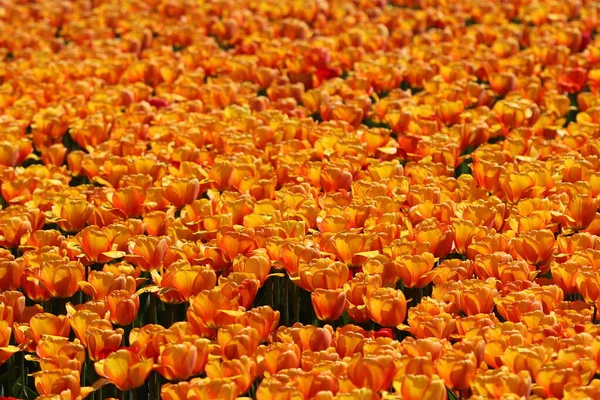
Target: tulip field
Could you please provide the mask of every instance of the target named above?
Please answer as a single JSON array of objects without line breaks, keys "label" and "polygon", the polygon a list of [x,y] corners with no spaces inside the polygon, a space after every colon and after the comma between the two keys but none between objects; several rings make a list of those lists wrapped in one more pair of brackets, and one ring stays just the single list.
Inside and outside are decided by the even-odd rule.
[{"label": "tulip field", "polygon": [[600,0],[0,0],[0,399],[329,400],[600,399],[600,33]]}]

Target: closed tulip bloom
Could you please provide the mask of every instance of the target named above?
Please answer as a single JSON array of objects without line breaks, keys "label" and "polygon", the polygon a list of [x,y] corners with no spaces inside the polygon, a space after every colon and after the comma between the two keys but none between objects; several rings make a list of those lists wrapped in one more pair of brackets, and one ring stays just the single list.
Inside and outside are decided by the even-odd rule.
[{"label": "closed tulip bloom", "polygon": [[272,332],[276,329],[279,324],[280,318],[280,311],[275,311],[269,306],[261,306],[259,307],[255,307],[238,318],[237,323],[254,328],[259,333],[260,341],[262,342],[267,341]]},{"label": "closed tulip bloom", "polygon": [[12,308],[13,318],[13,322],[27,322],[21,320],[25,309],[26,300],[24,295],[18,291],[5,291],[0,294],[0,304],[3,304],[4,306]]},{"label": "closed tulip bloom", "polygon": [[200,192],[200,180],[193,178],[195,179],[177,179],[170,181],[167,185],[163,187],[163,194],[166,199],[177,208],[180,208],[188,204],[190,204],[197,199]]},{"label": "closed tulip bloom", "polygon": [[473,315],[482,313],[487,314],[492,313],[495,306],[494,300],[499,294],[497,289],[487,286],[477,286],[464,290],[461,297],[461,309],[468,315]]},{"label": "closed tulip bloom", "polygon": [[119,350],[110,354],[106,359],[95,362],[94,367],[98,375],[107,379],[116,386],[119,390],[124,391],[138,388],[143,385],[148,376],[152,370],[153,366],[153,359],[141,360],[138,355],[128,350]]},{"label": "closed tulip bloom", "polygon": [[588,303],[595,303],[600,297],[600,271],[591,271],[591,268],[587,267],[583,267],[578,271],[576,278],[576,284],[579,292]]},{"label": "closed tulip bloom", "polygon": [[562,398],[565,388],[569,386],[581,386],[587,384],[588,382],[584,381],[579,371],[569,367],[565,362],[555,362],[541,367],[535,377],[536,384],[533,388],[533,393],[539,396],[546,397]]},{"label": "closed tulip bloom", "polygon": [[33,374],[34,378],[35,387],[40,395],[58,395],[65,391],[69,391],[74,398],[83,398],[90,394],[94,389],[90,387],[81,387],[80,382],[80,375],[78,371],[66,369],[54,369],[56,370],[43,371]]},{"label": "closed tulip bloom", "polygon": [[225,358],[230,360],[235,359],[239,359],[242,355],[251,356],[259,345],[259,336],[257,331],[253,328],[249,327],[245,327],[239,324],[229,325],[220,328],[217,335],[217,341]]},{"label": "closed tulip bloom", "polygon": [[392,357],[387,355],[377,356],[367,356],[357,355],[352,358],[348,365],[348,376],[354,385],[359,388],[368,388],[376,391],[389,390],[396,373],[396,366]]},{"label": "closed tulip bloom", "polygon": [[84,199],[78,198],[65,198],[67,199],[62,199],[53,206],[53,214],[58,218],[58,225],[63,231],[70,232],[75,232],[81,230],[86,224],[93,211],[93,205],[88,202]]},{"label": "closed tulip bloom", "polygon": [[235,383],[237,388],[241,393],[245,393],[251,386],[257,375],[257,366],[255,361],[251,358],[247,356],[242,356],[238,359],[230,360],[213,360],[206,365],[206,374],[208,378],[215,379],[229,379]]},{"label": "closed tulip bloom", "polygon": [[313,291],[318,288],[327,289],[337,289],[342,287],[348,280],[350,276],[349,269],[345,263],[339,262],[335,262],[329,259],[314,259],[308,264],[300,264],[298,271],[299,281],[296,282],[304,289],[309,291]]},{"label": "closed tulip bloom", "polygon": [[553,351],[542,346],[534,345],[536,346],[511,346],[506,348],[501,356],[502,363],[510,369],[514,373],[519,373],[523,371],[529,372],[530,376],[535,377],[542,366],[549,362]]},{"label": "closed tulip bloom", "polygon": [[337,290],[316,289],[311,295],[312,304],[318,319],[324,321],[334,321],[341,317],[341,316],[344,311],[346,296],[344,292],[339,289]]},{"label": "closed tulip bloom", "polygon": [[139,298],[137,294],[132,294],[126,290],[115,290],[106,296],[106,302],[107,308],[110,313],[110,319],[112,323],[124,326],[131,324],[136,318],[139,308]]},{"label": "closed tulip bloom", "polygon": [[161,391],[160,393],[161,399],[168,400],[184,400],[188,398],[188,394],[190,382],[185,381],[172,384],[168,383],[161,386]]},{"label": "closed tulip bloom", "polygon": [[169,343],[163,348],[157,361],[156,371],[169,380],[184,380],[189,378],[194,372],[198,353],[197,348],[188,342],[189,343]]},{"label": "closed tulip bloom", "polygon": [[410,288],[414,287],[421,288],[426,286],[431,282],[434,277],[434,273],[432,271],[435,261],[433,254],[425,252],[420,255],[404,256],[400,259],[397,265],[398,270],[398,274],[405,286]]},{"label": "closed tulip bloom", "polygon": [[79,282],[84,280],[85,270],[82,264],[77,261],[66,261],[61,259],[58,259],[47,262],[43,262],[40,268],[39,273],[40,280],[52,295],[57,298],[71,298],[79,289]]},{"label": "closed tulip bloom", "polygon": [[12,329],[10,324],[6,321],[0,320],[0,366],[5,362],[15,353],[22,350],[16,346],[9,346],[12,334]]},{"label": "closed tulip bloom", "polygon": [[17,289],[20,287],[21,277],[24,271],[24,267],[23,263],[19,263],[14,261],[4,260],[0,262],[0,290],[5,291],[12,291]]},{"label": "closed tulip bloom", "polygon": [[68,337],[70,330],[69,321],[67,317],[63,315],[56,316],[56,315],[48,313],[39,313],[41,314],[34,315],[29,322],[29,326],[23,325],[19,325],[18,330],[23,332],[25,337],[37,344],[44,335],[48,335]]},{"label": "closed tulip bloom", "polygon": [[394,390],[401,395],[404,400],[447,400],[447,390],[443,380],[436,375],[431,376],[423,375],[406,375],[393,382]]},{"label": "closed tulip bloom", "polygon": [[377,323],[385,327],[394,327],[403,323],[406,317],[407,303],[404,295],[402,291],[389,288],[380,288],[372,292],[369,297],[365,299],[365,304],[370,318]]},{"label": "closed tulip bloom", "polygon": [[216,379],[206,378],[204,379],[198,378],[190,381],[189,384],[189,389],[187,395],[187,400],[235,400],[241,392],[238,389],[235,383],[229,379]]},{"label": "closed tulip bloom", "polygon": [[527,371],[522,371],[517,374],[510,372],[508,368],[503,366],[499,369],[490,370],[479,374],[471,386],[473,394],[483,396],[487,398],[493,398],[498,399],[507,394],[513,394],[519,397],[526,397],[530,395],[532,384],[532,379]]},{"label": "closed tulip bloom", "polygon": [[254,354],[253,356],[257,363],[261,373],[268,377],[282,370],[286,369],[299,368],[301,355],[298,345],[291,343],[274,343],[268,346],[260,346]]},{"label": "closed tulip bloom", "polygon": [[179,261],[170,265],[162,276],[155,270],[151,271],[154,282],[162,289],[159,293],[161,300],[170,303],[175,304],[187,301],[193,296],[204,290],[209,290],[215,288],[217,281],[216,272],[209,267],[197,266],[191,266],[187,261]]},{"label": "closed tulip bloom", "polygon": [[555,245],[555,239],[554,235],[550,230],[544,229],[545,230],[532,231],[527,234],[522,234],[518,237],[510,241],[510,244],[515,253],[522,259],[535,266],[541,266],[545,265],[550,261]]},{"label": "closed tulip bloom", "polygon": [[139,235],[141,236],[136,236],[130,240],[127,246],[127,251],[126,260],[130,262],[143,271],[149,271],[153,269],[158,269],[162,265],[167,249],[169,241],[167,237],[160,238],[152,236]]},{"label": "closed tulip bloom", "polygon": [[118,350],[121,346],[122,338],[124,332],[121,328],[114,330],[97,328],[91,327],[86,333],[86,339],[89,358],[93,361],[97,361],[106,358],[106,356]]},{"label": "closed tulip bloom", "polygon": [[67,338],[50,336],[44,336],[40,341],[36,349],[36,353],[39,358],[41,370],[66,369],[75,370],[81,373],[81,368],[85,361],[85,348],[80,344],[78,340],[71,342]]},{"label": "closed tulip bloom", "polygon": [[463,390],[468,389],[471,383],[476,378],[477,372],[477,365],[475,356],[472,352],[465,356],[454,354],[446,354],[436,361],[437,374],[445,381],[447,387],[452,389]]}]

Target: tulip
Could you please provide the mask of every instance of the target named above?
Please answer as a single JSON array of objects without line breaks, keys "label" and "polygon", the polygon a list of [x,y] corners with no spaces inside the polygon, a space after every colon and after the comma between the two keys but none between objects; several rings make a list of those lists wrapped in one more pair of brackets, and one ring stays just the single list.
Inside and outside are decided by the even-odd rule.
[{"label": "tulip", "polygon": [[97,361],[94,364],[95,370],[98,375],[107,379],[116,386],[119,390],[124,391],[138,388],[143,385],[148,376],[152,370],[153,364],[153,359],[141,360],[139,356],[128,350],[118,350],[103,360]]},{"label": "tulip", "polygon": [[4,364],[13,354],[21,350],[19,347],[9,345],[11,340],[12,330],[11,325],[6,321],[0,320],[0,365]]},{"label": "tulip", "polygon": [[194,374],[198,356],[198,351],[197,347],[188,342],[189,343],[169,343],[163,348],[157,362],[156,371],[169,380],[185,380]]},{"label": "tulip", "polygon": [[120,328],[115,330],[90,327],[87,331],[85,337],[85,342],[87,346],[89,358],[93,361],[98,361],[104,359],[107,355],[112,354],[120,348],[124,331]]},{"label": "tulip", "polygon": [[433,254],[425,252],[420,255],[407,256],[403,256],[397,264],[398,274],[405,286],[409,288],[415,287],[420,288],[427,286],[434,277],[434,273],[432,271],[435,261]]},{"label": "tulip", "polygon": [[108,294],[106,298],[106,302],[107,308],[110,313],[110,321],[115,324],[126,326],[132,323],[136,318],[139,308],[139,298],[137,294],[132,294],[126,290],[115,290]]},{"label": "tulip", "polygon": [[196,200],[200,192],[200,186],[201,182],[197,179],[179,179],[170,181],[167,185],[163,186],[163,196],[177,208],[181,208],[187,204],[191,204],[195,200]]},{"label": "tulip", "polygon": [[255,307],[248,311],[238,318],[236,322],[242,324],[242,325],[251,327],[257,330],[261,342],[267,341],[272,332],[276,329],[279,324],[280,318],[280,311],[275,311],[269,306],[261,306],[259,307]]},{"label": "tulip", "polygon": [[48,336],[44,336],[40,341],[36,349],[36,353],[40,359],[40,366],[42,370],[65,369],[75,370],[81,373],[81,368],[85,361],[85,349],[78,341],[70,342],[67,338]]},{"label": "tulip", "polygon": [[402,324],[406,316],[407,306],[406,300],[402,291],[389,288],[381,288],[373,291],[364,301],[370,318],[377,323],[385,327],[394,327]]},{"label": "tulip", "polygon": [[65,198],[67,199],[62,199],[54,203],[52,214],[58,218],[58,225],[63,231],[70,232],[80,231],[86,224],[93,211],[93,205],[81,198]]},{"label": "tulip", "polygon": [[74,398],[84,398],[92,392],[93,388],[80,386],[80,375],[79,371],[66,369],[56,369],[54,370],[50,370],[38,372],[33,374],[35,387],[40,395],[58,395],[65,391],[69,391]]},{"label": "tulip", "polygon": [[187,301],[192,297],[204,290],[210,290],[214,288],[217,282],[217,277],[215,271],[208,267],[192,266],[186,261],[179,261],[170,265],[162,276],[155,270],[151,271],[153,281],[162,289],[159,295],[164,302],[175,304]]},{"label": "tulip", "polygon": [[20,287],[21,277],[24,271],[24,267],[23,263],[19,263],[14,261],[4,260],[0,262],[0,290],[4,292],[5,291],[14,291]]},{"label": "tulip", "polygon": [[410,400],[420,399],[425,400],[445,400],[448,398],[446,388],[443,380],[436,375],[431,376],[421,375],[406,375],[397,380],[393,381],[393,385],[395,392],[400,393],[403,399]]},{"label": "tulip", "polygon": [[187,395],[187,399],[192,400],[235,400],[240,393],[235,383],[229,379],[213,379],[209,378],[201,379],[197,378],[190,381],[189,384],[189,389]]},{"label": "tulip", "polygon": [[235,382],[237,388],[241,393],[245,393],[249,389],[256,377],[257,373],[257,369],[255,361],[251,358],[247,356],[242,356],[238,359],[232,360],[223,360],[219,361],[215,360],[208,363],[206,367],[206,371],[207,377],[215,380],[224,379],[229,379]]},{"label": "tulip", "polygon": [[219,328],[217,335],[217,341],[222,350],[224,357],[229,360],[238,359],[242,356],[251,356],[259,345],[259,334],[254,328],[248,327],[244,327],[238,323],[234,325],[229,325]]},{"label": "tulip", "polygon": [[337,234],[333,238],[333,245],[335,249],[337,257],[343,262],[349,265],[363,264],[366,260],[363,256],[364,252],[371,250],[371,244],[375,237],[368,235],[361,235],[349,232],[342,232]]},{"label": "tulip", "polygon": [[166,253],[169,241],[168,238],[160,238],[152,236],[142,236],[140,235],[133,238],[129,241],[127,249],[126,259],[142,271],[149,271],[153,269],[157,269],[161,267]]},{"label": "tulip", "polygon": [[309,291],[313,291],[318,288],[335,290],[342,287],[348,280],[350,276],[349,268],[345,263],[339,262],[335,262],[329,259],[313,259],[309,264],[300,264],[298,271],[299,281],[296,281],[302,288]]},{"label": "tulip", "polygon": [[291,343],[274,343],[265,347],[263,346],[259,347],[253,356],[262,374],[267,378],[281,370],[287,369],[298,368],[300,365],[301,354],[298,345]]},{"label": "tulip", "polygon": [[464,356],[453,354],[442,355],[436,362],[437,374],[445,381],[447,387],[459,390],[466,390],[475,379],[477,374],[477,367],[475,355],[471,353]]},{"label": "tulip", "polygon": [[33,316],[29,322],[29,326],[23,325],[19,325],[15,335],[17,338],[17,332],[22,332],[22,338],[21,343],[26,339],[32,340],[36,345],[44,335],[51,335],[55,336],[68,337],[70,330],[69,321],[67,317],[63,315],[58,316],[48,313],[41,313]]},{"label": "tulip", "polygon": [[523,234],[516,238],[511,240],[509,244],[517,255],[522,259],[535,266],[542,266],[547,264],[551,259],[555,244],[554,234],[550,230],[544,229],[545,230],[533,231],[527,234]]},{"label": "tulip", "polygon": [[558,362],[547,365],[541,367],[535,377],[536,384],[533,388],[533,393],[539,396],[548,397],[562,398],[565,387],[572,386],[579,386],[587,384],[589,382],[583,380],[578,370],[568,367],[561,362]]},{"label": "tulip", "polygon": [[488,371],[478,375],[471,386],[474,394],[490,398],[502,398],[502,396],[509,393],[521,397],[526,397],[530,395],[532,384],[532,379],[527,371],[522,371],[518,373],[512,373],[505,367]]},{"label": "tulip", "polygon": [[71,298],[79,289],[79,282],[84,280],[85,272],[83,265],[76,261],[65,262],[63,259],[57,258],[43,263],[39,271],[40,282],[45,286],[52,296],[58,298]]},{"label": "tulip", "polygon": [[392,357],[387,355],[377,356],[369,356],[355,355],[348,365],[348,376],[354,385],[359,388],[368,388],[376,391],[389,390],[396,372],[396,366]]},{"label": "tulip", "polygon": [[346,294],[340,289],[326,290],[328,289],[316,289],[311,295],[312,304],[318,319],[324,321],[334,321],[341,317],[344,310],[346,299]]}]

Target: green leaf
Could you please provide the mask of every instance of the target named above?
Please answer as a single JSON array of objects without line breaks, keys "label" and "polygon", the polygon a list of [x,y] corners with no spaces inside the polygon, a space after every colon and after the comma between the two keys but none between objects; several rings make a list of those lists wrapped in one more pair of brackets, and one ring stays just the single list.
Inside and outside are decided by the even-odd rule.
[{"label": "green leaf", "polygon": [[448,396],[448,400],[458,400],[460,399],[452,390],[448,389],[447,388]]}]

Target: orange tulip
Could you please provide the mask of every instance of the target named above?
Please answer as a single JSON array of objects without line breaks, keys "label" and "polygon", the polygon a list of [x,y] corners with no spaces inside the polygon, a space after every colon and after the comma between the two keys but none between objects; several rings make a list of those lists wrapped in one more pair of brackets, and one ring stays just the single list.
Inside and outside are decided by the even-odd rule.
[{"label": "orange tulip", "polygon": [[187,395],[187,399],[192,400],[235,400],[240,393],[235,383],[229,379],[215,379],[207,378],[203,379],[197,378],[189,381],[189,389]]},{"label": "orange tulip", "polygon": [[235,383],[238,391],[242,393],[247,392],[257,375],[257,367],[255,361],[251,358],[247,356],[241,356],[239,359],[218,361],[214,360],[208,363],[206,367],[206,371],[207,377],[215,380],[224,379],[229,379]]},{"label": "orange tulip", "polygon": [[217,335],[217,341],[222,350],[224,357],[229,360],[238,359],[242,356],[251,356],[259,345],[259,334],[254,328],[248,327],[244,327],[238,323],[234,325],[229,325],[219,328]]},{"label": "orange tulip", "polygon": [[168,238],[161,238],[150,236],[141,235],[133,238],[129,241],[127,249],[126,259],[142,271],[149,271],[153,269],[157,269],[161,267],[166,253],[169,241]]},{"label": "orange tulip", "polygon": [[70,391],[71,396],[74,398],[84,398],[94,390],[90,387],[80,387],[80,375],[79,371],[67,369],[56,369],[54,370],[42,371],[33,374],[34,378],[35,387],[40,395],[58,395],[65,391]]},{"label": "orange tulip", "polygon": [[344,310],[346,299],[346,294],[340,289],[320,289],[320,288],[313,291],[311,295],[312,304],[318,319],[324,321],[334,321],[341,317]]},{"label": "orange tulip", "polygon": [[374,239],[374,237],[370,235],[364,235],[348,232],[342,232],[335,235],[332,239],[337,257],[343,262],[349,265],[358,265],[362,264],[367,260],[365,252],[371,251],[371,245]]},{"label": "orange tulip", "polygon": [[88,354],[90,359],[93,361],[103,360],[108,355],[116,351],[120,348],[124,331],[120,328],[115,330],[91,327],[85,332],[85,343],[87,343]]},{"label": "orange tulip", "polygon": [[394,327],[402,324],[406,316],[407,306],[406,300],[402,291],[389,288],[381,288],[373,291],[365,300],[365,304],[370,318],[377,323],[385,327]]},{"label": "orange tulip", "polygon": [[193,296],[204,290],[211,290],[216,286],[217,280],[216,273],[210,267],[192,266],[187,261],[181,260],[170,265],[162,276],[155,270],[151,271],[153,281],[162,289],[158,294],[162,301],[175,304],[187,301]]},{"label": "orange tulip", "polygon": [[237,293],[232,297],[217,289],[201,291],[197,296],[191,296],[190,301],[191,307],[188,309],[187,314],[188,321],[197,329],[199,334],[204,328],[214,329],[220,326],[233,323],[240,316],[244,314],[239,305],[240,299],[240,295]]},{"label": "orange tulip", "polygon": [[472,352],[466,355],[449,354],[441,356],[436,362],[437,374],[445,381],[447,388],[462,390],[468,389],[471,384],[475,379],[477,374],[477,364],[475,356]]},{"label": "orange tulip", "polygon": [[66,198],[64,199],[60,199],[55,202],[52,211],[53,215],[57,218],[57,222],[59,226],[63,231],[72,232],[80,231],[86,224],[93,211],[93,205],[81,198]]},{"label": "orange tulip", "polygon": [[163,186],[163,196],[177,208],[181,208],[197,199],[200,192],[200,186],[201,182],[199,180],[194,178],[195,179],[178,179],[170,181],[167,185]]},{"label": "orange tulip", "polygon": [[9,346],[10,342],[12,333],[12,329],[10,324],[6,321],[0,320],[0,365],[4,364],[13,354],[21,350],[18,346]]},{"label": "orange tulip", "polygon": [[317,288],[334,290],[342,287],[348,281],[350,274],[347,264],[340,262],[335,262],[330,259],[323,258],[321,259],[313,259],[307,264],[299,264],[298,273],[299,280],[294,280],[304,289],[310,291],[316,290]]},{"label": "orange tulip", "polygon": [[348,376],[354,385],[359,388],[368,388],[376,391],[389,390],[396,373],[396,366],[392,357],[387,355],[375,356],[369,356],[355,355],[348,364],[347,370]]},{"label": "orange tulip", "polygon": [[423,375],[406,375],[395,381],[394,380],[393,385],[395,392],[401,394],[402,399],[411,400],[421,399],[424,400],[447,400],[447,390],[443,380],[436,375],[431,376]]},{"label": "orange tulip", "polygon": [[71,298],[79,289],[79,282],[84,280],[85,272],[83,265],[76,261],[66,261],[57,256],[57,258],[43,262],[39,271],[39,279],[46,289],[50,292],[53,297],[60,298]]},{"label": "orange tulip", "polygon": [[109,293],[106,298],[106,302],[107,308],[110,313],[110,318],[111,322],[122,326],[126,326],[132,323],[136,318],[139,308],[139,298],[137,294],[133,294],[126,290],[116,290]]},{"label": "orange tulip", "polygon": [[85,361],[85,349],[78,341],[70,342],[68,338],[48,336],[44,336],[40,341],[36,349],[36,353],[39,358],[41,370],[66,369],[75,370],[80,372]]},{"label": "orange tulip", "polygon": [[209,356],[208,348],[209,348],[208,340],[204,339],[198,339],[196,343],[185,342],[183,343],[169,343],[162,347],[160,355],[157,360],[157,366],[154,367],[156,371],[169,380],[184,380],[203,371]]},{"label": "orange tulip", "polygon": [[279,324],[280,318],[280,311],[275,311],[269,306],[261,306],[259,307],[255,307],[248,311],[238,318],[236,322],[256,329],[259,334],[260,341],[262,342],[266,341]]},{"label": "orange tulip", "polygon": [[579,386],[587,384],[589,382],[583,380],[581,374],[576,370],[565,365],[566,363],[558,361],[541,367],[535,377],[536,384],[533,388],[533,393],[539,396],[548,397],[562,398],[565,387],[570,386]]},{"label": "orange tulip", "polygon": [[537,266],[545,266],[551,259],[555,244],[555,239],[554,235],[550,230],[544,229],[545,230],[532,231],[527,234],[522,234],[518,237],[510,241],[510,245],[516,254],[518,256],[528,262],[529,264]]},{"label": "orange tulip", "polygon": [[299,346],[293,343],[274,343],[268,346],[260,346],[254,354],[253,356],[262,374],[267,377],[276,373],[280,370],[298,368],[300,365],[300,361],[301,355]]},{"label": "orange tulip", "polygon": [[488,398],[502,398],[502,396],[510,393],[520,397],[526,397],[530,395],[532,384],[532,379],[527,371],[522,371],[518,373],[512,373],[504,366],[499,369],[490,370],[479,374],[475,380],[471,385],[474,394]]},{"label": "orange tulip", "polygon": [[2,260],[0,263],[0,290],[4,292],[5,291],[14,291],[20,287],[21,275],[23,274],[24,268],[23,263],[19,263],[14,261]]},{"label": "orange tulip", "polygon": [[29,326],[23,324],[19,325],[15,332],[15,336],[21,344],[27,339],[32,341],[37,344],[44,335],[48,335],[68,337],[70,330],[69,321],[67,317],[63,315],[58,316],[48,313],[41,313],[33,316],[29,322]]},{"label": "orange tulip", "polygon": [[577,273],[576,278],[576,282],[577,288],[579,292],[587,302],[593,304],[600,299],[600,271],[591,271],[589,267],[581,267]]},{"label": "orange tulip", "polygon": [[94,366],[97,374],[107,379],[120,390],[124,391],[138,388],[143,385],[146,379],[152,370],[153,364],[153,359],[141,360],[139,356],[128,350],[119,350],[110,354],[106,359],[94,362]]},{"label": "orange tulip", "polygon": [[398,274],[405,286],[410,288],[414,287],[421,288],[427,286],[432,280],[435,274],[432,270],[434,266],[435,260],[433,254],[425,252],[420,255],[405,256],[401,257],[397,264]]}]

